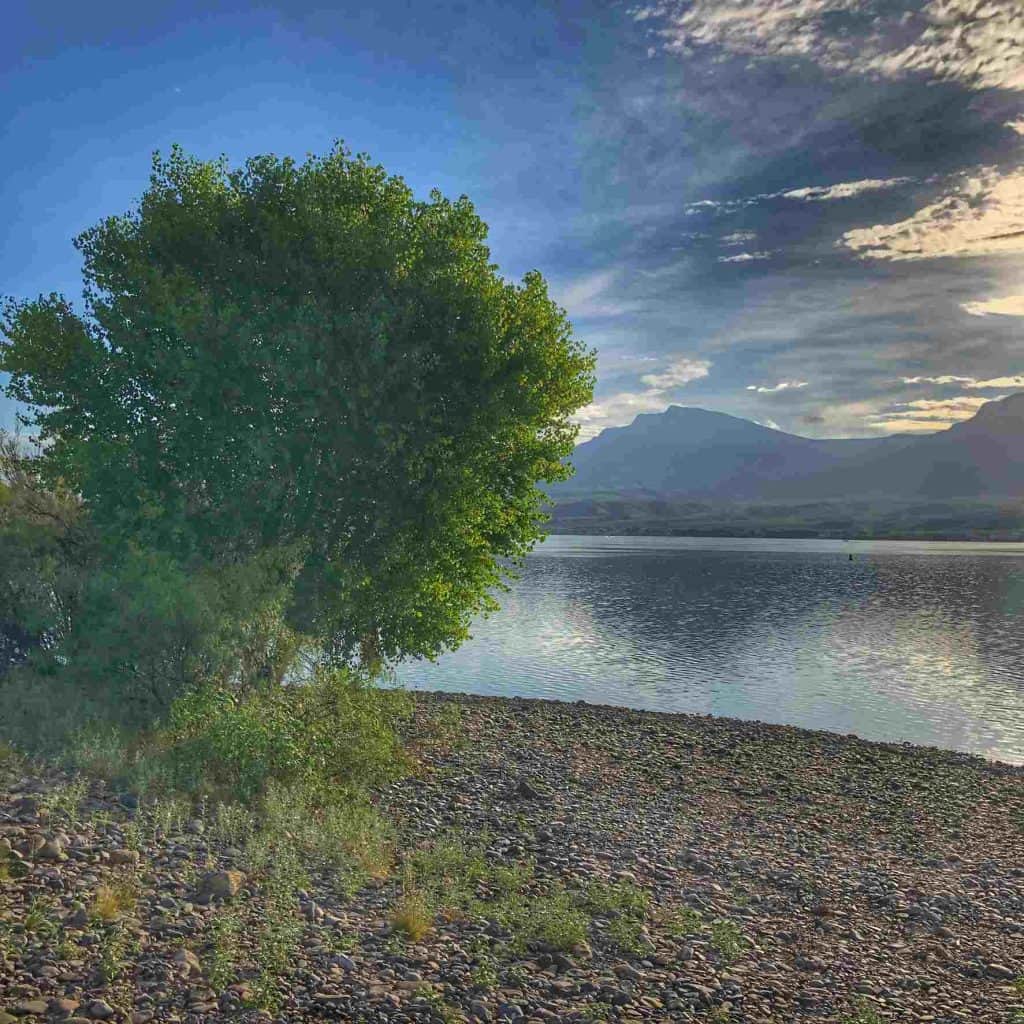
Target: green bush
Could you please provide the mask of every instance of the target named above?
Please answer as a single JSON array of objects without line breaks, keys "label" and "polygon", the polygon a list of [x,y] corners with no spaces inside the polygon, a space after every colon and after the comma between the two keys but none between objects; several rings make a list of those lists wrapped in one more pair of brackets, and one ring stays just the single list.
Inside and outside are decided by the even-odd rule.
[{"label": "green bush", "polygon": [[268,784],[297,788],[330,806],[339,793],[358,791],[400,776],[406,765],[397,729],[409,714],[409,698],[401,691],[376,688],[349,670],[322,671],[310,684],[244,691],[223,687],[202,687],[186,693],[172,707],[168,725],[153,737],[146,757],[158,760],[168,788],[251,804],[267,791]]}]

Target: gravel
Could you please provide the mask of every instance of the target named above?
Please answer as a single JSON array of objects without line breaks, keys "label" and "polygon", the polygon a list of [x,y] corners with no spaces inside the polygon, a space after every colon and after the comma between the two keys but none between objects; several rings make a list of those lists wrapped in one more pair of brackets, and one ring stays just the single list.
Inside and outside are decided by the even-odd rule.
[{"label": "gravel", "polygon": [[[67,779],[51,771],[10,779],[0,793],[0,843],[13,869],[0,886],[0,1022],[56,1020],[133,1022],[274,1021],[524,1021],[900,1022],[904,1024],[1006,1024],[1024,1020],[1024,778],[1024,770],[960,754],[748,722],[543,701],[419,693],[414,698],[421,723],[457,708],[462,720],[459,742],[417,741],[418,771],[376,795],[379,809],[399,824],[403,852],[455,833],[485,845],[492,864],[535,863],[535,884],[579,891],[596,880],[639,886],[650,894],[651,910],[630,949],[613,940],[616,914],[593,914],[586,941],[569,950],[522,945],[498,922],[470,915],[442,916],[419,942],[399,939],[389,921],[401,888],[400,871],[346,896],[319,875],[294,901],[302,936],[279,983],[281,1006],[273,1013],[252,1009],[252,971],[217,977],[211,959],[212,939],[231,901],[262,899],[258,878],[248,876],[238,850],[215,839],[200,807],[171,834],[137,834],[138,798],[95,783],[74,817],[47,814],[47,795]],[[116,884],[130,871],[137,898],[120,923],[125,941],[115,978],[108,978],[111,930],[89,912],[97,887]],[[692,932],[668,925],[685,909],[700,913]]]}]

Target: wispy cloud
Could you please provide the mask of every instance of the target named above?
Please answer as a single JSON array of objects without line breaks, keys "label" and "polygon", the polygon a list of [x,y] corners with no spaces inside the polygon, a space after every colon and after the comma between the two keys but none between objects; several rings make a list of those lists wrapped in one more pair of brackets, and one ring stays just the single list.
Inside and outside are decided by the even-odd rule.
[{"label": "wispy cloud", "polygon": [[714,47],[738,55],[808,60],[826,70],[889,79],[923,76],[934,81],[952,80],[972,88],[1018,89],[1024,86],[1024,27],[1019,0],[927,0],[916,10],[879,0],[738,0],[667,0],[634,8],[634,18],[650,22],[663,49],[684,54],[700,47]]},{"label": "wispy cloud", "polygon": [[891,432],[934,432],[973,417],[982,406],[995,399],[976,396],[961,395],[946,399],[921,399],[892,405],[887,409],[870,417],[872,428]]},{"label": "wispy cloud", "polygon": [[984,317],[991,315],[1024,317],[1024,294],[1019,294],[984,300],[962,303],[961,308],[971,315]]},{"label": "wispy cloud", "polygon": [[664,411],[671,403],[669,393],[691,382],[708,376],[712,365],[710,361],[681,356],[668,361],[661,371],[642,375],[639,380],[646,387],[642,390],[622,391],[592,403],[579,411],[574,418],[580,425],[580,440],[586,440],[608,427],[624,425],[641,413]]},{"label": "wispy cloud", "polygon": [[949,257],[982,256],[1024,253],[1024,169],[1005,173],[990,166],[962,174],[946,194],[906,219],[892,224],[853,229],[843,234],[840,243],[865,258],[899,261]]},{"label": "wispy cloud", "polygon": [[662,391],[682,386],[692,381],[706,377],[709,372],[711,364],[708,360],[692,359],[684,357],[671,362],[661,373],[646,374],[641,377],[641,382],[651,390]]},{"label": "wispy cloud", "polygon": [[758,252],[745,252],[729,256],[721,256],[717,258],[717,262],[725,264],[736,263],[743,263],[768,259],[774,254],[769,251],[762,251]]},{"label": "wispy cloud", "polygon": [[783,380],[774,385],[748,385],[745,390],[761,393],[775,393],[788,390],[797,389],[801,389],[807,387],[809,382],[796,380]]},{"label": "wispy cloud", "polygon": [[751,241],[754,241],[757,237],[756,233],[751,231],[737,231],[721,237],[720,241],[723,246],[739,246]]},{"label": "wispy cloud", "polygon": [[[782,199],[794,201],[823,202],[852,198],[867,192],[894,188],[916,181],[908,176],[888,179],[867,179],[824,186],[805,186],[757,194],[737,199],[725,200],[701,200],[689,203],[683,209],[688,216],[703,213],[728,213],[745,208],[755,206],[766,201]],[[748,237],[756,237],[751,232]]]},{"label": "wispy cloud", "polygon": [[608,294],[619,278],[619,271],[615,269],[604,269],[573,280],[554,292],[554,297],[566,310],[570,317],[585,319],[594,318],[610,318],[622,315],[630,309],[629,304],[608,298]]},{"label": "wispy cloud", "polygon": [[[945,385],[956,384],[965,386],[969,389],[991,389],[1024,388],[1024,375],[1011,375],[986,379],[979,379],[967,376],[943,375],[939,376],[919,376],[902,378],[902,384],[918,384],[927,383]],[[973,399],[969,401],[983,403],[989,399]]]}]

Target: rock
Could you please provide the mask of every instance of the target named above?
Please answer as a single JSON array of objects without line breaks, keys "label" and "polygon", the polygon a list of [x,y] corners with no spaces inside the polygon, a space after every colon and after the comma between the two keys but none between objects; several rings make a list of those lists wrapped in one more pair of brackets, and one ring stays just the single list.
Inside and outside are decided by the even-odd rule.
[{"label": "rock", "polygon": [[350,973],[356,969],[356,963],[352,958],[344,954],[338,954],[333,958],[333,962],[339,966],[345,971]]},{"label": "rock", "polygon": [[45,841],[35,852],[35,857],[40,860],[57,861],[66,860],[67,856],[64,852],[62,842],[57,838],[52,838]]},{"label": "rock", "polygon": [[90,1001],[85,1010],[86,1016],[93,1020],[108,1020],[115,1016],[117,1012],[110,1004],[105,1001],[100,999]]},{"label": "rock", "polygon": [[139,851],[128,849],[115,849],[110,852],[109,857],[110,864],[116,866],[130,865],[135,866],[139,864],[140,858]]},{"label": "rock", "polygon": [[202,975],[202,967],[198,958],[194,952],[186,948],[182,948],[175,955],[172,961],[175,965],[179,974],[188,977],[198,977]]},{"label": "rock", "polygon": [[226,899],[235,896],[246,882],[246,875],[241,871],[229,869],[209,872],[202,877],[198,894],[202,897]]},{"label": "rock", "polygon": [[516,787],[515,795],[523,799],[538,800],[543,799],[544,795],[542,791],[537,788],[526,779],[521,779]]},{"label": "rock", "polygon": [[148,1024],[153,1020],[155,1015],[153,1011],[147,1010],[135,1010],[130,1017],[130,1024]]},{"label": "rock", "polygon": [[987,975],[993,978],[1010,981],[1014,980],[1017,976],[1016,972],[1001,964],[995,963],[986,965],[985,971]]},{"label": "rock", "polygon": [[18,1016],[41,1016],[46,1014],[48,1007],[47,1002],[41,999],[35,999],[33,1000],[27,1000],[17,1003],[12,1009],[14,1014]]},{"label": "rock", "polygon": [[80,1004],[77,1000],[66,998],[56,998],[51,1000],[48,1006],[48,1011],[50,1016],[61,1019],[67,1018],[73,1016],[78,1009]]}]

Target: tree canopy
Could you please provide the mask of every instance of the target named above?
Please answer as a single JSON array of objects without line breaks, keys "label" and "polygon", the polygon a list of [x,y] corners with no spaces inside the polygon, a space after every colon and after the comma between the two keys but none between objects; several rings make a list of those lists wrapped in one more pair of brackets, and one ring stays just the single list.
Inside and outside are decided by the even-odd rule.
[{"label": "tree canopy", "polygon": [[58,294],[4,304],[0,367],[11,375],[6,393],[26,406],[41,445],[38,468],[46,480],[78,495],[95,529],[113,550],[128,551],[193,578],[252,564],[286,566],[287,596],[272,588],[290,629],[315,638],[341,657],[351,656],[369,636],[382,657],[433,656],[464,639],[471,616],[490,606],[508,562],[524,555],[542,533],[544,496],[536,484],[564,479],[576,432],[569,417],[592,395],[594,362],[536,271],[510,284],[490,260],[485,226],[467,198],[417,200],[403,180],[338,145],[327,155],[300,162],[271,155],[252,157],[240,168],[194,158],[175,147],[167,158],[155,154],[150,183],[135,210],[106,219],[74,240],[84,260],[84,314]]}]

